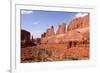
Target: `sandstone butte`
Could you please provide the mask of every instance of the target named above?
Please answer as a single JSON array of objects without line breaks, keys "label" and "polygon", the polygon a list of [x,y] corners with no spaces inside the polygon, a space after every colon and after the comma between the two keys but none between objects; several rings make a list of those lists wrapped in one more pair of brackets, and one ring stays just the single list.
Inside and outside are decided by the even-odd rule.
[{"label": "sandstone butte", "polygon": [[[89,59],[89,52],[90,48],[89,50],[90,45],[89,47],[90,42],[90,38],[89,33],[90,35],[89,20],[89,14],[83,17],[81,17],[75,18],[68,23],[64,23],[60,24],[58,27],[58,28],[57,32],[54,31],[54,27],[52,26],[46,30],[42,35],[41,33],[41,44],[36,44],[38,45],[34,47],[39,48],[44,48],[50,50],[48,51],[52,51],[53,55],[54,56],[48,57],[50,60],[51,61],[55,61],[57,57],[58,58],[59,57],[60,58],[65,57],[69,58],[67,57],[74,58],[79,58],[80,60],[87,59],[85,60]],[[29,58],[29,54],[26,51],[30,49],[28,49],[22,48],[22,52],[21,56],[22,58],[26,58],[27,55]],[[24,53],[26,52],[26,56],[23,56],[23,52]],[[67,25],[65,24],[69,24]],[[65,27],[67,26],[67,28]]]},{"label": "sandstone butte", "polygon": [[44,44],[48,44],[52,43],[50,44],[59,43],[57,44],[61,43],[65,43],[70,41],[74,41],[81,42],[84,40],[88,40],[89,42],[89,15],[86,16],[77,18],[76,18],[71,21],[70,22],[67,28],[66,29],[66,24],[64,23],[60,25],[59,26],[56,34],[54,33],[54,29],[52,30],[53,29],[49,29],[50,32],[46,32],[45,35],[48,35],[41,38],[41,43]]}]

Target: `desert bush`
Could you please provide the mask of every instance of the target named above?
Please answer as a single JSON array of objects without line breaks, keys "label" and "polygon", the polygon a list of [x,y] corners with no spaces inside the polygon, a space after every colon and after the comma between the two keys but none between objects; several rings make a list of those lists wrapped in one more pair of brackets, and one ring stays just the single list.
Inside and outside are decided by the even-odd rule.
[{"label": "desert bush", "polygon": [[39,62],[44,61],[48,61],[48,57],[51,57],[52,53],[50,50],[40,48],[38,49],[33,50],[32,57],[33,57],[33,61]]}]

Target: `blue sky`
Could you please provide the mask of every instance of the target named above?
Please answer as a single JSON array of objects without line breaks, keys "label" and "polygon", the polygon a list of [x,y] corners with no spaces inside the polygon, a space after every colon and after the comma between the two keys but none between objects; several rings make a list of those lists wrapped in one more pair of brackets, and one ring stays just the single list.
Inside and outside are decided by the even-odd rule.
[{"label": "blue sky", "polygon": [[72,20],[72,19],[76,17],[80,17],[86,15],[86,13],[74,12],[62,12],[58,11],[60,12],[53,11],[49,11],[35,10],[21,10],[20,14],[21,20],[21,29],[24,29],[30,32],[32,33],[30,34],[32,34],[34,38],[39,37],[40,37],[41,34],[47,30],[45,29],[52,27],[50,26],[54,26],[54,29],[56,33],[59,24],[63,23],[67,23]]}]

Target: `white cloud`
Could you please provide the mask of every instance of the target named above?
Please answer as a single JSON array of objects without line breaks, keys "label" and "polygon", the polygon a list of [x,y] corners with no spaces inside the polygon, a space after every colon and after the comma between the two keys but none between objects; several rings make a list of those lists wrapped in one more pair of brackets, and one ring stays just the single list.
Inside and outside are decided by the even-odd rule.
[{"label": "white cloud", "polygon": [[30,14],[34,11],[28,10],[23,10],[22,9],[21,14]]},{"label": "white cloud", "polygon": [[75,16],[75,18],[79,17],[83,17],[89,14],[87,13],[77,13]]},{"label": "white cloud", "polygon": [[38,24],[38,22],[33,22],[34,25]]}]

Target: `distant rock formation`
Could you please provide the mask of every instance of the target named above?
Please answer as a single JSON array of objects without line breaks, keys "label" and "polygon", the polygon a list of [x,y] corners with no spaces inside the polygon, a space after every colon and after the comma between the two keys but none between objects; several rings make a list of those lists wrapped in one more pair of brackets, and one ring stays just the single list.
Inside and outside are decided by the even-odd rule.
[{"label": "distant rock formation", "polygon": [[23,29],[21,29],[21,47],[25,47],[37,45],[33,42],[35,42],[33,38],[33,35],[31,40],[30,38],[31,36],[30,32],[27,31]]},{"label": "distant rock formation", "polygon": [[26,40],[30,40],[30,34],[31,36],[30,32],[27,31],[22,29],[21,32],[21,39],[22,41]]},{"label": "distant rock formation", "polygon": [[58,29],[56,34],[61,34],[66,32],[66,23],[61,23],[63,24],[59,25]]},{"label": "distant rock formation", "polygon": [[41,38],[42,38],[46,37],[46,33],[45,31],[42,35],[41,33]]}]

